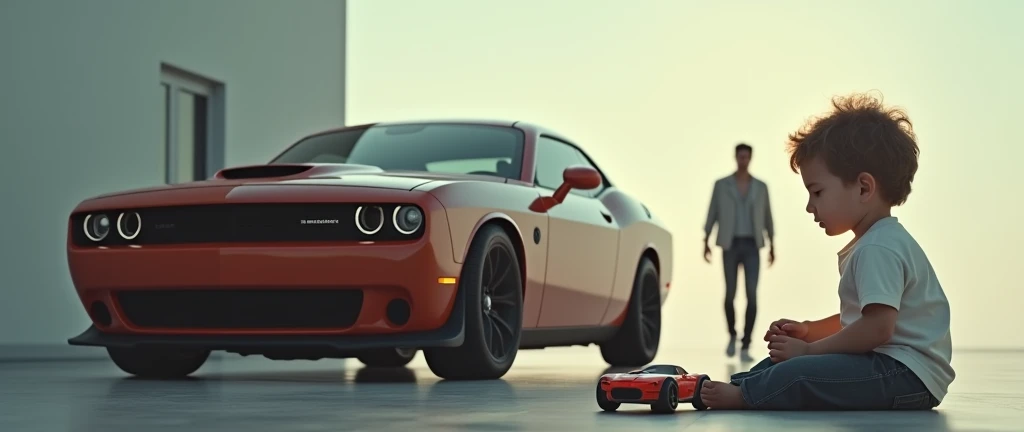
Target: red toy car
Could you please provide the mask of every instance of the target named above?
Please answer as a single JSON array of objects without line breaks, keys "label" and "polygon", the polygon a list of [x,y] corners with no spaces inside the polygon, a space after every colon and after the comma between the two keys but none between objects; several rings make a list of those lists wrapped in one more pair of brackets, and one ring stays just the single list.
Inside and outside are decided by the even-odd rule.
[{"label": "red toy car", "polygon": [[616,411],[622,403],[649,404],[653,412],[668,413],[674,412],[680,401],[691,403],[696,410],[703,410],[707,408],[699,397],[700,390],[709,376],[702,374],[690,374],[683,367],[672,365],[652,365],[642,369],[624,373],[613,373],[605,374],[600,377],[596,392],[598,405],[605,411]]}]

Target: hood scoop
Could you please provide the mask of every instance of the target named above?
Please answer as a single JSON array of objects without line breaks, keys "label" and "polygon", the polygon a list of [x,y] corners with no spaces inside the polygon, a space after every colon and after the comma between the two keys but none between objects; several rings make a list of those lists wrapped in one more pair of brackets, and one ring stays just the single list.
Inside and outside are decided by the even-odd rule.
[{"label": "hood scoop", "polygon": [[243,179],[252,179],[284,177],[300,174],[309,170],[312,166],[292,165],[259,165],[221,169],[214,177],[220,179],[236,180]]},{"label": "hood scoop", "polygon": [[214,179],[227,180],[300,178],[339,178],[342,174],[365,173],[379,173],[384,172],[381,168],[367,165],[349,164],[268,164],[266,165],[255,165],[221,169],[215,174]]}]

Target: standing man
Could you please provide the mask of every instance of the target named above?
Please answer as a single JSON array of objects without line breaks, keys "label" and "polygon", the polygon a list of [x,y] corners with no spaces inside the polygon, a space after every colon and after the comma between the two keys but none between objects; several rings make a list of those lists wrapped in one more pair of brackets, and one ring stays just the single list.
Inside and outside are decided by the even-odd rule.
[{"label": "standing man", "polygon": [[734,356],[736,337],[734,301],[736,295],[738,269],[742,265],[745,277],[745,291],[747,303],[740,359],[744,361],[753,361],[748,352],[757,311],[756,291],[760,265],[760,251],[764,246],[766,232],[769,242],[768,265],[774,263],[774,229],[767,185],[749,173],[749,165],[752,155],[752,147],[741,142],[735,148],[736,170],[733,174],[715,181],[705,227],[704,258],[710,264],[712,252],[708,241],[713,227],[717,222],[718,228],[716,244],[723,249],[723,260],[726,288],[724,305],[730,339],[726,351],[728,356]]}]

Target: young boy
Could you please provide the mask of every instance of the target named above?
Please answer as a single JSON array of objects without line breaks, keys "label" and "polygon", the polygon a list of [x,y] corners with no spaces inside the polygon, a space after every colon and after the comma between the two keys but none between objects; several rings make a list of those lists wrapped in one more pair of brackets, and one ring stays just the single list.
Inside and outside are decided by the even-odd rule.
[{"label": "young boy", "polygon": [[951,365],[950,307],[943,290],[922,248],[889,211],[907,200],[917,168],[918,149],[910,121],[903,111],[883,107],[881,102],[864,94],[833,99],[833,112],[789,136],[790,165],[794,172],[799,172],[809,194],[806,210],[829,237],[853,231],[855,238],[838,253],[840,312],[818,321],[779,320],[772,323],[764,338],[768,343],[769,357],[746,372],[733,375],[730,383],[708,381],[701,391],[702,401],[711,409],[806,410],[815,409],[842,410],[929,410],[939,405],[955,375]]}]

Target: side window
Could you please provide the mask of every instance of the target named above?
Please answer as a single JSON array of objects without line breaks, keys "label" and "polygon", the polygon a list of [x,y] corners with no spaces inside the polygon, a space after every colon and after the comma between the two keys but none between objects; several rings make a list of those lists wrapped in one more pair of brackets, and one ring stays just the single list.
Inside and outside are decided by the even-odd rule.
[{"label": "side window", "polygon": [[[537,143],[535,184],[550,189],[557,189],[563,182],[563,171],[570,166],[582,164],[575,148],[560,141],[545,137],[540,137]],[[574,189],[573,192],[581,192]]]}]

